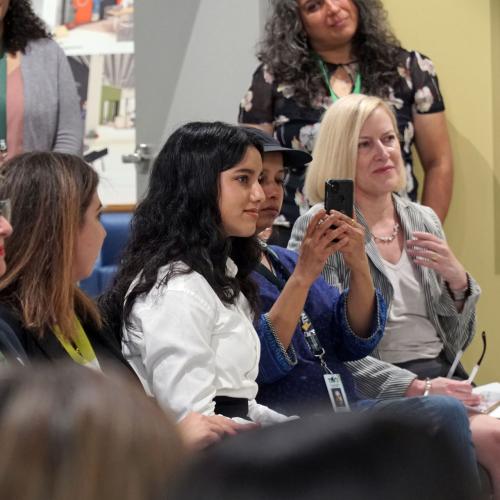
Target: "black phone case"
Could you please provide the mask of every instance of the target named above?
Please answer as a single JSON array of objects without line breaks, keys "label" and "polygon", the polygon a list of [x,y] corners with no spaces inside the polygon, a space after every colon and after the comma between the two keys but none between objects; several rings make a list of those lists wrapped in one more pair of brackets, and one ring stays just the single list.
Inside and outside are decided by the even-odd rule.
[{"label": "black phone case", "polygon": [[353,204],[354,200],[353,191],[353,181],[349,179],[331,179],[325,182],[325,211],[335,210],[344,214],[352,218],[353,216]]}]

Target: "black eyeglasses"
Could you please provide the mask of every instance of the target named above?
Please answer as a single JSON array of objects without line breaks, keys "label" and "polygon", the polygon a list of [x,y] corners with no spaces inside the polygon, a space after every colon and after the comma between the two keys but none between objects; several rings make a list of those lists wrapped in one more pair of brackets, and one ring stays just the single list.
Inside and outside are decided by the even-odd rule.
[{"label": "black eyeglasses", "polygon": [[[482,350],[480,357],[478,361],[474,366],[467,380],[470,383],[472,383],[478,372],[480,366],[482,362],[485,355],[487,346],[486,333],[484,330],[481,335],[483,345]],[[451,378],[453,375],[464,353],[464,349],[461,349],[457,354],[453,362],[447,375],[447,378]]]},{"label": "black eyeglasses", "polygon": [[11,218],[11,203],[9,199],[4,199],[6,200],[0,200],[0,217],[4,217],[6,220],[10,222]]},{"label": "black eyeglasses", "polygon": [[480,357],[478,361],[474,367],[473,368],[469,377],[467,381],[470,383],[472,383],[474,379],[478,372],[480,366],[482,362],[485,355],[486,349],[487,348],[486,333],[484,330],[481,335],[483,344],[482,352]]}]

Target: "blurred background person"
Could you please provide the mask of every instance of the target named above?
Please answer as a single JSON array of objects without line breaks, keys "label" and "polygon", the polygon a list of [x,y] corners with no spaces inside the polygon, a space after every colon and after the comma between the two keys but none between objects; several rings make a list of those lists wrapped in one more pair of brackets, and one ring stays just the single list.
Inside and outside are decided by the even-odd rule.
[{"label": "blurred background person", "polygon": [[52,40],[42,20],[34,13],[30,0],[1,0],[0,5],[0,29],[2,46],[0,64],[0,162],[22,152],[37,150],[81,154],[83,145],[83,124],[75,82],[65,55],[56,42]]},{"label": "blurred background person", "polygon": [[75,364],[60,363],[24,368],[18,366],[0,370],[0,440],[2,447],[0,458],[0,489],[3,498],[22,500],[50,499],[55,500],[155,500],[171,498],[170,492],[184,463],[185,451],[173,420],[137,386],[117,374],[107,375],[82,368]]},{"label": "blurred background person", "polygon": [[198,458],[187,471],[175,500],[255,500],[329,500],[333,498],[345,500],[422,500],[466,500],[483,498],[476,492],[474,476],[451,435],[444,429],[433,426],[415,415],[408,422],[391,415],[369,416],[350,413],[331,415],[323,418],[303,419],[247,433],[222,443]]},{"label": "blurred background person", "polygon": [[[420,53],[403,49],[391,30],[381,0],[273,0],[271,12],[258,55],[261,64],[254,73],[252,83],[240,106],[239,122],[257,126],[275,135],[282,145],[312,152],[320,121],[326,109],[339,98],[351,93],[361,93],[379,96],[387,102],[396,115],[407,181],[404,193],[414,202],[417,198],[418,184],[413,171],[412,146],[416,146],[425,173],[422,194],[422,203],[433,208],[442,221],[445,217],[451,200],[453,176],[452,157],[445,118],[443,98],[440,92],[436,72],[432,61]],[[307,209],[307,202],[301,192],[302,178],[292,170],[282,213],[291,228],[299,213],[299,207]],[[281,230],[280,244],[288,240],[289,232]]]}]

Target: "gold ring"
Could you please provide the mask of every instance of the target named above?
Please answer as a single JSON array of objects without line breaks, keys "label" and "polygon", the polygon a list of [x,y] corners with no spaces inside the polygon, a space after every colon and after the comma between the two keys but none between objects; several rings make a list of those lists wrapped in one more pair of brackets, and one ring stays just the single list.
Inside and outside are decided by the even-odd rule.
[{"label": "gold ring", "polygon": [[437,262],[438,258],[438,255],[437,254],[433,254],[431,257],[431,259],[433,262]]},{"label": "gold ring", "polygon": [[353,219],[350,220],[350,225],[353,226],[355,225],[355,220]]}]

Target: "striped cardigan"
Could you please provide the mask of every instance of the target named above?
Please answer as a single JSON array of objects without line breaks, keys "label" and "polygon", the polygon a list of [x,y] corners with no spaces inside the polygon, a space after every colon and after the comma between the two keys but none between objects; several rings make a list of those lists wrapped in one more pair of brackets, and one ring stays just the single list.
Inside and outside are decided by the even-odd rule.
[{"label": "striped cardigan", "polygon": [[[473,337],[475,329],[475,307],[481,291],[475,280],[468,275],[469,293],[461,313],[458,313],[443,279],[435,271],[417,265],[417,274],[424,294],[428,316],[443,344],[444,353],[448,360],[452,361],[457,351],[468,346]],[[378,360],[373,357],[368,357],[361,360],[348,363],[360,390],[366,397],[380,397],[384,398],[402,396],[415,376],[408,371]],[[423,206],[393,195],[393,201],[406,239],[411,239],[414,231],[427,232],[445,240],[442,226],[436,214],[431,208]],[[356,208],[357,221],[365,228],[365,247],[368,258],[374,286],[380,290],[390,310],[393,294],[393,288],[385,273],[385,268],[364,218],[360,211]],[[325,280],[341,290],[349,286],[350,273],[340,253],[336,252],[328,258],[322,274]],[[315,205],[305,214],[298,219],[294,225],[288,248],[298,250],[309,222],[314,215],[324,206],[320,203]],[[378,353],[375,349],[373,356],[378,357]]]}]

